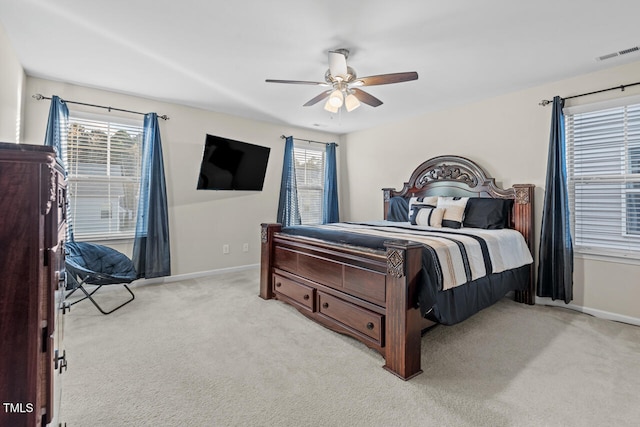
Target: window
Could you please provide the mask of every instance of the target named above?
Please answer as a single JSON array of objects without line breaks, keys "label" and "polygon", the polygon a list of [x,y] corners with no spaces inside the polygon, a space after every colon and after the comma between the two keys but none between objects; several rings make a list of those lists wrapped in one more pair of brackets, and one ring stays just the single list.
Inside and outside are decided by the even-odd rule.
[{"label": "window", "polygon": [[301,221],[303,225],[316,224],[322,223],[324,180],[325,156],[325,149],[316,149],[309,147],[296,145],[294,148],[294,153],[298,199]]},{"label": "window", "polygon": [[640,259],[640,97],[620,99],[612,103],[565,108],[565,123],[567,150],[567,177],[575,248],[577,252],[627,257]]},{"label": "window", "polygon": [[70,113],[67,143],[63,150],[66,155],[65,162],[67,169],[70,216],[73,226],[75,240],[101,240],[119,238],[133,238],[135,230],[139,188],[142,138],[142,123],[130,122],[118,119],[82,115]]}]

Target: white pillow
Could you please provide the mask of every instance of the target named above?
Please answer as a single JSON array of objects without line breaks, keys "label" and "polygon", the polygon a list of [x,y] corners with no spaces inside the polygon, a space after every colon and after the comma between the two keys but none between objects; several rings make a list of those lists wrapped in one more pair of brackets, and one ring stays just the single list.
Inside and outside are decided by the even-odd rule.
[{"label": "white pillow", "polygon": [[436,205],[439,208],[444,208],[445,210],[444,216],[442,222],[442,227],[457,228],[461,228],[464,216],[466,205],[469,198],[467,197],[447,197],[439,196]]},{"label": "white pillow", "polygon": [[428,226],[438,228],[442,228],[442,223],[443,217],[445,213],[445,209],[441,208],[437,208],[421,205],[415,205],[414,209],[415,213],[410,219],[412,224],[415,225]]}]

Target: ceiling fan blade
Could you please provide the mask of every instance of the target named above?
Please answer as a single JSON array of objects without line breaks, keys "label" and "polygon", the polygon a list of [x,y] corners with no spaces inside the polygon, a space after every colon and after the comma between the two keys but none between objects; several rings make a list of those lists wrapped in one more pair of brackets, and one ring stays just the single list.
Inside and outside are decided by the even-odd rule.
[{"label": "ceiling fan blade", "polygon": [[366,92],[356,88],[353,89],[353,92],[354,96],[360,101],[364,103],[373,107],[376,107],[383,104],[383,102],[382,101]]},{"label": "ceiling fan blade", "polygon": [[346,79],[348,72],[347,67],[346,58],[345,54],[339,51],[329,51],[329,66],[330,72],[333,77],[341,77],[343,80]]},{"label": "ceiling fan blade", "polygon": [[265,82],[274,83],[296,84],[310,85],[329,86],[330,86],[328,83],[324,82],[304,81],[292,80],[282,80],[266,79]]},{"label": "ceiling fan blade", "polygon": [[330,90],[324,92],[313,98],[303,105],[304,106],[311,106],[328,97],[332,91]]},{"label": "ceiling fan blade", "polygon": [[377,75],[359,78],[350,85],[355,86],[368,86],[389,84],[415,80],[419,79],[418,78],[418,72],[402,72],[400,73],[396,73]]}]

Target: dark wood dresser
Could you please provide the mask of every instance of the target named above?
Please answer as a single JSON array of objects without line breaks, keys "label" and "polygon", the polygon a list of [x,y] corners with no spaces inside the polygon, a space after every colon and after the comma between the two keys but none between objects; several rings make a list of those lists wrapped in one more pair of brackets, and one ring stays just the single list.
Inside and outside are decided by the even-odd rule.
[{"label": "dark wood dresser", "polygon": [[55,161],[55,154],[51,147],[19,144],[0,143],[0,400],[0,426],[59,426],[60,375],[66,368],[66,355],[62,347],[62,315],[67,309],[64,299],[65,280],[64,259],[66,186],[62,167]]}]

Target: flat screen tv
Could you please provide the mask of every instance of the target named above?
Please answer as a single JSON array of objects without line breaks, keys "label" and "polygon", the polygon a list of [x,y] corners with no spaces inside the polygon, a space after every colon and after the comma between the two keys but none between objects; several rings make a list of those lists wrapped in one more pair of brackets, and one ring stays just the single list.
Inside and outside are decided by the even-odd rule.
[{"label": "flat screen tv", "polygon": [[262,191],[269,155],[271,148],[207,134],[198,182],[197,189],[202,190],[227,190]]}]

